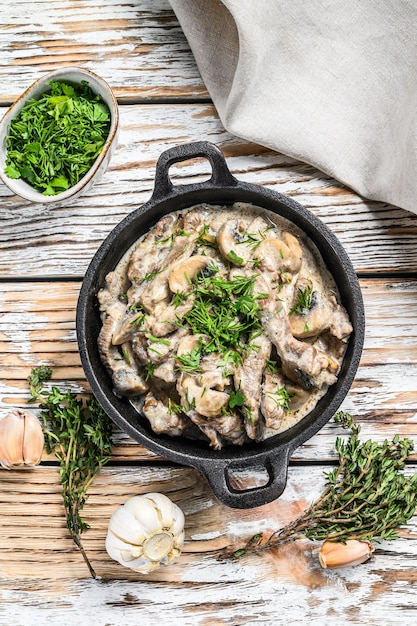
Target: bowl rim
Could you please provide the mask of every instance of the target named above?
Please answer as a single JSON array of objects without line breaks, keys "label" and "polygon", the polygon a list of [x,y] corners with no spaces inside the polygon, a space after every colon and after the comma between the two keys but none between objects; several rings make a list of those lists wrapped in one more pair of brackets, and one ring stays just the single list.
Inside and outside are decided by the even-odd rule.
[{"label": "bowl rim", "polygon": [[[89,69],[71,66],[65,66],[54,70],[40,77],[23,92],[8,109],[0,121],[0,179],[9,189],[21,197],[30,201],[45,204],[51,204],[61,202],[79,195],[94,178],[108,154],[116,138],[119,127],[119,112],[117,100],[109,84],[100,76]],[[111,116],[109,133],[102,150],[88,171],[76,184],[60,193],[50,196],[43,195],[24,180],[9,178],[4,171],[6,163],[7,151],[5,147],[5,140],[9,125],[30,98],[38,98],[48,90],[48,83],[52,80],[59,80],[77,84],[84,80],[88,83],[93,92],[100,95],[109,108]]]}]

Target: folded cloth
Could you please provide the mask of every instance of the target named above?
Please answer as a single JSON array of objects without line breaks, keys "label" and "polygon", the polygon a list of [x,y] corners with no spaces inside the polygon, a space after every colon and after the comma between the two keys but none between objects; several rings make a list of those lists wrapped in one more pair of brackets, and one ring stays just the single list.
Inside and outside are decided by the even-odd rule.
[{"label": "folded cloth", "polygon": [[188,40],[203,79],[225,128],[231,133],[311,164],[345,184],[366,198],[387,202],[417,213],[417,0],[169,0]]}]

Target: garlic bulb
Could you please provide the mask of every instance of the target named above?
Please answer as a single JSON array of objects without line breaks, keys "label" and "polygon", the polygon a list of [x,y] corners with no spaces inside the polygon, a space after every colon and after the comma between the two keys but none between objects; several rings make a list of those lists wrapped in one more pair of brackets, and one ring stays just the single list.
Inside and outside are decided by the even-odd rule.
[{"label": "garlic bulb", "polygon": [[110,557],[126,567],[142,573],[148,573],[163,565],[167,565],[180,555],[184,540],[184,516],[182,510],[165,495],[157,493],[148,494],[132,497],[112,515],[108,527],[106,542],[106,549]]},{"label": "garlic bulb", "polygon": [[41,459],[44,446],[44,437],[42,427],[36,416],[29,412],[18,409],[15,409],[0,421],[0,464],[7,469],[14,467],[27,466],[34,466],[39,464]]},{"label": "garlic bulb", "polygon": [[370,559],[375,549],[370,542],[352,539],[346,541],[346,543],[326,541],[322,544],[319,555],[319,559],[320,563],[323,568],[333,568],[357,565],[365,562]]}]

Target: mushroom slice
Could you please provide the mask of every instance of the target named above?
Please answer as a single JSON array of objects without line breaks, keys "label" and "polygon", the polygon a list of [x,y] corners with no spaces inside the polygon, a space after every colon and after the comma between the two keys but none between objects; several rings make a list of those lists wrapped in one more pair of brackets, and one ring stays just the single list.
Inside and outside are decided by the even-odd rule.
[{"label": "mushroom slice", "polygon": [[210,257],[201,255],[196,255],[179,261],[171,266],[169,277],[169,288],[174,293],[186,293],[190,291],[192,282],[202,270],[204,270],[212,260]]},{"label": "mushroom slice", "polygon": [[281,240],[275,237],[267,237],[261,241],[257,249],[257,257],[262,260],[261,268],[269,272],[280,272],[278,273],[288,272],[295,274],[300,271],[303,255],[302,250],[299,242],[297,238],[289,232],[285,232]]},{"label": "mushroom slice", "polygon": [[334,303],[328,299],[324,298],[318,286],[311,280],[304,277],[300,277],[297,282],[292,304],[289,313],[289,318],[292,335],[298,338],[312,337],[318,335],[328,328],[331,322],[331,318],[335,307]]},{"label": "mushroom slice", "polygon": [[218,232],[217,239],[220,253],[226,260],[238,266],[244,266],[248,262],[252,255],[252,249],[245,243],[245,234],[247,230],[247,223],[241,219],[232,219],[225,222],[220,228]]}]

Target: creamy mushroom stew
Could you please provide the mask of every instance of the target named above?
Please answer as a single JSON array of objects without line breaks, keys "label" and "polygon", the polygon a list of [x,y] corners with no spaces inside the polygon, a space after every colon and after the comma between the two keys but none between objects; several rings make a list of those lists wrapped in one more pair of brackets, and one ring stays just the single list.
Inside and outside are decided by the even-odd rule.
[{"label": "creamy mushroom stew", "polygon": [[128,397],[135,408],[148,419],[155,433],[206,439],[215,450],[230,444],[241,445],[249,441],[259,441],[289,428],[311,411],[330,386],[336,382],[352,327],[347,312],[341,304],[336,284],[311,240],[289,221],[263,209],[242,202],[229,207],[202,204],[183,211],[166,215],[128,250],[115,269],[106,276],[105,286],[98,293],[102,324],[98,340],[100,356],[112,379],[115,395]]}]

